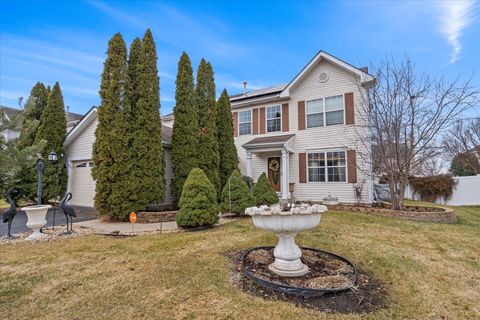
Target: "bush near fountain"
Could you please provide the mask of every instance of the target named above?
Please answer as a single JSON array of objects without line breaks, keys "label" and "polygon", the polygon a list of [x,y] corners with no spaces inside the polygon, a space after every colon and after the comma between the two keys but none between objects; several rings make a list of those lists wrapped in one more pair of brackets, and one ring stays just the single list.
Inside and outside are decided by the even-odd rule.
[{"label": "bush near fountain", "polygon": [[221,196],[221,203],[220,205],[222,212],[235,213],[233,214],[239,215],[244,214],[246,208],[250,207],[255,205],[255,200],[253,196],[249,190],[247,184],[241,175],[238,170],[234,170],[227,183],[223,189]]},{"label": "bush near fountain", "polygon": [[253,189],[253,194],[257,206],[264,205],[271,205],[279,202],[279,198],[278,195],[272,188],[265,173],[262,173],[259,178]]},{"label": "bush near fountain", "polygon": [[190,228],[211,226],[218,222],[219,218],[219,208],[217,204],[217,194],[213,185],[203,171],[198,168],[191,169],[191,171],[187,179],[184,184],[179,204],[180,209],[177,213],[176,220],[178,226],[184,228]]}]

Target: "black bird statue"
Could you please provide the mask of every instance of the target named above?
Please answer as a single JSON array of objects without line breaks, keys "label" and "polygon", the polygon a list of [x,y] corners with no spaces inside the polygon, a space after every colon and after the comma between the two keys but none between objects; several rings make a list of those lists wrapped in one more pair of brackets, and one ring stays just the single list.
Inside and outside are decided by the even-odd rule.
[{"label": "black bird statue", "polygon": [[8,221],[8,231],[7,236],[8,238],[12,237],[11,234],[11,228],[12,222],[17,212],[17,208],[16,208],[15,204],[10,195],[10,189],[6,194],[7,199],[10,205],[10,208],[6,210],[3,214],[3,223],[7,223]]},{"label": "black bird statue", "polygon": [[[73,217],[76,217],[76,213],[72,206],[70,206],[66,203],[72,199],[72,194],[70,193],[66,193],[60,203],[60,207],[64,214],[66,218],[67,224],[67,229],[66,233],[71,233],[73,230],[73,220],[72,222]],[[70,231],[69,228],[69,216],[70,218]]]}]

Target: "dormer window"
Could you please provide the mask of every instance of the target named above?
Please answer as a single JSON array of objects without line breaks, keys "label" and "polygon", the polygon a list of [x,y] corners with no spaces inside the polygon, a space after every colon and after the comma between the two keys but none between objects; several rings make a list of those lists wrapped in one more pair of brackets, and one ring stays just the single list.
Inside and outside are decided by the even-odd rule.
[{"label": "dormer window", "polygon": [[266,118],[267,124],[267,132],[276,132],[281,131],[281,107],[282,106],[278,105],[276,106],[272,106],[267,108],[267,114]]}]

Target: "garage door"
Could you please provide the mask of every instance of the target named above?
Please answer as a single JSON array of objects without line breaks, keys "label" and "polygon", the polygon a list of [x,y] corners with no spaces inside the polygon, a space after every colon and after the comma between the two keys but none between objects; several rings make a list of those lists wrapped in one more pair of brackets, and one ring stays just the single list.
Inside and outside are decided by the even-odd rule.
[{"label": "garage door", "polygon": [[72,199],[68,204],[74,205],[90,207],[94,206],[95,187],[95,183],[91,174],[91,170],[93,166],[93,162],[91,160],[87,161],[81,161],[73,162],[72,165],[73,165],[71,177],[71,187]]}]

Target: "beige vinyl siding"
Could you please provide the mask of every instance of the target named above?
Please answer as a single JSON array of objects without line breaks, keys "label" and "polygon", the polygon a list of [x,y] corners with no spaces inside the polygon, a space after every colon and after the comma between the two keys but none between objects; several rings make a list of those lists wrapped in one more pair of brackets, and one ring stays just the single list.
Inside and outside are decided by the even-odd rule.
[{"label": "beige vinyl siding", "polygon": [[[289,111],[289,132],[279,132],[256,135],[247,135],[235,137],[235,141],[240,159],[240,168],[244,174],[246,170],[246,151],[241,145],[256,137],[292,134],[296,135],[292,144],[294,153],[290,154],[289,182],[295,183],[295,196],[298,201],[320,201],[329,194],[338,197],[341,202],[350,203],[355,202],[355,197],[353,191],[353,184],[345,182],[331,182],[299,183],[299,153],[307,153],[314,150],[340,150],[353,149],[357,151],[357,165],[362,169],[357,171],[357,182],[365,181],[362,201],[369,202],[369,177],[362,172],[369,172],[368,165],[362,161],[359,153],[364,153],[365,147],[358,141],[357,126],[363,118],[359,88],[355,78],[352,74],[329,62],[321,61],[315,66],[290,90]],[[314,99],[330,96],[341,95],[349,92],[354,92],[355,112],[355,125],[336,125],[298,130],[298,110],[297,105],[298,101]],[[255,181],[261,173],[267,171],[266,157],[260,158],[252,155],[252,174]],[[325,83],[320,83],[317,79],[320,72],[328,72],[329,80]],[[281,103],[271,102],[271,103],[253,106],[257,108],[266,107]],[[235,108],[235,111],[243,111],[252,107]]]},{"label": "beige vinyl siding", "polygon": [[97,118],[91,122],[67,148],[67,152],[68,158],[71,161],[92,159],[93,145],[95,138],[95,131],[98,123]]}]

